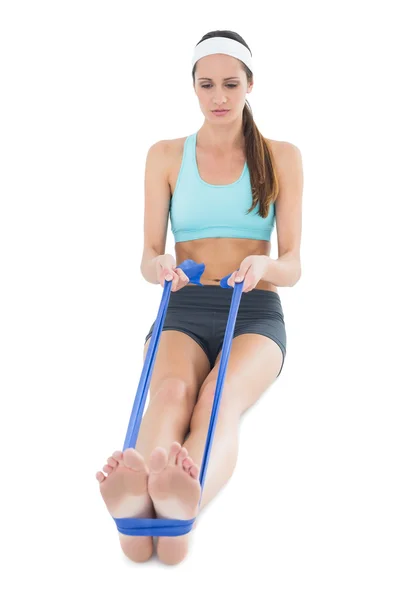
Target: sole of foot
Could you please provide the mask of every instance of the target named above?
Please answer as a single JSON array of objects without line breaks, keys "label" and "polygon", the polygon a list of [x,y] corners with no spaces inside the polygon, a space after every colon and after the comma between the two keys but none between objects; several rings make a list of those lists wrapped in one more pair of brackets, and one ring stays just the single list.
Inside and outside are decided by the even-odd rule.
[{"label": "sole of foot", "polygon": [[[199,468],[188,455],[188,450],[175,441],[171,447],[169,453],[162,447],[155,448],[150,456],[149,463],[150,469],[148,483],[148,490],[153,503],[157,518],[178,519],[191,519],[197,516],[198,512],[201,493],[201,488],[199,478]],[[182,536],[158,537],[157,553],[160,560],[166,564],[171,565],[179,564],[187,555],[190,532]]]},{"label": "sole of foot", "polygon": [[[116,518],[155,518],[155,513],[152,501],[149,495],[148,488],[149,470],[142,456],[134,448],[127,448],[124,452],[116,451],[109,458],[103,469],[107,476],[100,471],[95,474],[100,486],[100,492],[110,514]],[[153,553],[153,538],[149,536],[130,536],[119,533],[122,550],[127,557],[136,562],[143,562],[149,559]]]}]

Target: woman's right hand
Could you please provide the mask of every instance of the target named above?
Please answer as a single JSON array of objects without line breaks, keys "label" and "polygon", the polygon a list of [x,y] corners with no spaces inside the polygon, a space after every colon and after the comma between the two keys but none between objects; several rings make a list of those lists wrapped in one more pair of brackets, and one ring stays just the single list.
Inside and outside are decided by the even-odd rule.
[{"label": "woman's right hand", "polygon": [[189,279],[181,268],[175,268],[175,260],[173,256],[168,254],[156,256],[156,261],[157,277],[160,284],[164,288],[165,280],[172,281],[171,290],[173,292],[178,291],[184,287],[189,281]]}]

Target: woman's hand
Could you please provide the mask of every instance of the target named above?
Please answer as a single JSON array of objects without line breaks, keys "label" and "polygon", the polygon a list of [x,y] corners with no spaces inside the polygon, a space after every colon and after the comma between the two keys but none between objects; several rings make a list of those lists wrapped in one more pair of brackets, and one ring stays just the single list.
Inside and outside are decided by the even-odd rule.
[{"label": "woman's hand", "polygon": [[165,280],[173,282],[171,286],[171,292],[176,292],[183,288],[189,281],[189,279],[181,268],[175,268],[175,260],[173,256],[168,254],[163,255],[159,255],[155,260],[157,267],[157,277],[160,284],[164,289]]},{"label": "woman's hand", "polygon": [[235,271],[227,281],[228,285],[234,287],[235,282],[239,282],[244,281],[243,286],[243,292],[248,292],[255,288],[258,283],[266,274],[270,260],[270,257],[266,255],[250,255],[241,262],[240,267],[237,271]]}]

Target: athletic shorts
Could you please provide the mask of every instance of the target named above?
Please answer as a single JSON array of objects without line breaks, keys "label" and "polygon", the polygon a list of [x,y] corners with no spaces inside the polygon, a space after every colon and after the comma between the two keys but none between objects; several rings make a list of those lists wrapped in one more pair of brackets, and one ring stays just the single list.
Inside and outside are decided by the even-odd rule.
[{"label": "athletic shorts", "polygon": [[[187,285],[176,292],[171,292],[164,323],[163,330],[175,330],[184,332],[197,342],[206,354],[212,369],[222,346],[234,288],[224,288],[218,285],[206,285],[202,287],[195,285]],[[277,292],[269,290],[254,289],[246,293],[242,293],[236,320],[233,337],[248,333],[256,333],[267,337],[275,341],[282,351],[282,363],[278,378],[282,370],[286,353],[286,332],[283,312],[280,297]],[[152,323],[149,333],[145,337],[145,344],[151,336],[155,322]]]}]

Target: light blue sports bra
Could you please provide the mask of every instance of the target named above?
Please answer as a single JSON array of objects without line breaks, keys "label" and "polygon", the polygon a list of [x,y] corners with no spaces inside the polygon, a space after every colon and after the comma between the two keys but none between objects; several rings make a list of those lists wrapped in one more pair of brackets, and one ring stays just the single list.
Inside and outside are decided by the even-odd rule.
[{"label": "light blue sports bra", "polygon": [[258,205],[248,214],[246,214],[252,204],[251,184],[248,166],[246,161],[240,178],[232,184],[224,185],[218,185],[210,184],[201,179],[197,166],[196,155],[197,132],[188,136],[185,140],[182,161],[174,193],[171,199],[170,208],[171,227],[176,242],[215,237],[246,238],[260,240],[269,240],[274,227],[275,219],[275,206],[271,203],[268,216],[264,218],[257,214]]}]

